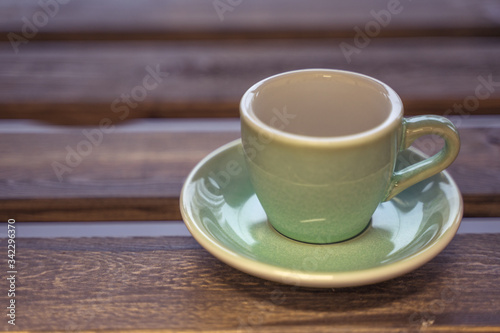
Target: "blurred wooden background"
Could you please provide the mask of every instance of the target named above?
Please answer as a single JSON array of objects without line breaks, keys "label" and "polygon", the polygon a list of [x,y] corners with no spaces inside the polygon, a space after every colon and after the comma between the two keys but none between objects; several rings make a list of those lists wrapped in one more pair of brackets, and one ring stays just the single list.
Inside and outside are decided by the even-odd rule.
[{"label": "blurred wooden background", "polygon": [[[433,113],[454,117],[462,135],[463,147],[459,159],[450,169],[465,195],[466,216],[500,216],[500,154],[498,149],[500,118],[500,4],[495,1],[308,1],[105,1],[53,1],[5,1],[0,7],[0,96],[0,119],[39,119],[43,124],[12,121],[5,123],[1,150],[8,156],[1,161],[2,178],[0,196],[5,199],[3,211],[24,220],[133,220],[179,218],[177,199],[183,180],[190,168],[208,152],[239,135],[237,122],[239,98],[248,87],[263,78],[280,72],[303,68],[334,68],[356,71],[378,78],[393,87],[403,98],[406,115]],[[53,162],[64,163],[69,151],[86,139],[78,125],[96,129],[103,120],[113,126],[124,122],[137,129],[122,133],[120,127],[104,136],[104,143],[92,146],[92,153],[60,178],[54,171]],[[140,156],[162,156],[146,166],[131,147],[141,148]],[[151,90],[142,85],[150,72],[159,75],[150,81]],[[215,118],[210,123],[203,123],[191,118]],[[155,123],[157,131],[149,132],[147,124]],[[146,119],[136,125],[129,124],[131,119]],[[220,117],[236,119],[217,122]],[[172,118],[184,119],[173,123]]]},{"label": "blurred wooden background", "polygon": [[[500,2],[492,0],[393,0],[357,1],[172,0],[12,0],[0,2],[0,219],[39,222],[109,221],[132,221],[180,221],[178,198],[185,177],[194,165],[216,147],[239,137],[238,102],[245,90],[260,79],[285,71],[304,68],[334,68],[361,72],[386,82],[402,96],[407,116],[429,113],[448,116],[457,124],[462,140],[461,154],[449,170],[462,191],[467,217],[500,217]],[[498,234],[458,236],[440,256],[414,273],[382,284],[337,292],[289,288],[248,276],[218,262],[189,237],[143,238],[91,238],[19,239],[19,259],[24,280],[19,280],[19,329],[56,331],[151,330],[165,331],[331,331],[336,324],[338,330],[362,332],[466,331],[485,332],[499,331],[500,265]],[[461,292],[441,312],[433,309],[449,286]],[[282,290],[287,299],[284,305],[262,310],[274,290]],[[429,153],[440,147],[423,143],[420,148]],[[266,313],[252,322],[247,316]],[[2,321],[4,331],[12,328]]]}]

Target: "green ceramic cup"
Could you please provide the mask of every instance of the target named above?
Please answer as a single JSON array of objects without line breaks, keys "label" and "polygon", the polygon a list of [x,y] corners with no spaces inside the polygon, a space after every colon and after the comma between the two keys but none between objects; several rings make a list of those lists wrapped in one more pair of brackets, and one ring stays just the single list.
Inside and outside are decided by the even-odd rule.
[{"label": "green ceramic cup", "polygon": [[[458,154],[460,143],[458,132],[450,121],[442,117],[429,115],[403,118],[403,106],[400,98],[393,89],[378,80],[364,75],[346,71],[323,69],[307,69],[284,73],[262,80],[250,88],[242,98],[240,106],[242,139],[245,158],[255,192],[272,226],[280,233],[295,240],[318,244],[345,241],[363,232],[369,224],[371,216],[381,202],[389,200],[408,187],[441,171],[450,165]],[[395,173],[394,166],[399,152],[409,147],[416,138],[434,133],[444,138],[445,144],[441,151],[425,160],[411,165]]]}]

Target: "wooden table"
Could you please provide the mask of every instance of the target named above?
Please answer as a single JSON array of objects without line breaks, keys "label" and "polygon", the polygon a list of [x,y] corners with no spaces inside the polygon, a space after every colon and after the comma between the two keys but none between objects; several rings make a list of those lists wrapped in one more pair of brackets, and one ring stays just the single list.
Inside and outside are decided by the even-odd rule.
[{"label": "wooden table", "polygon": [[[500,3],[493,1],[404,1],[249,0],[179,1],[25,0],[0,3],[0,205],[2,264],[1,329],[6,331],[179,332],[199,331],[212,332],[439,332],[443,331],[500,332]],[[402,96],[407,116],[427,113],[449,116],[458,126],[462,140],[461,154],[449,170],[464,195],[465,217],[461,230],[448,247],[431,262],[404,276],[371,286],[339,289],[310,289],[278,284],[249,276],[220,262],[197,244],[182,225],[178,203],[180,189],[190,169],[213,149],[239,137],[238,99],[250,85],[272,74],[300,68],[333,68],[351,70],[373,76],[389,84]],[[7,296],[7,220],[16,220],[16,261],[15,298]],[[16,299],[15,327],[6,321],[10,299]],[[438,148],[421,141],[420,148],[429,153]]]}]

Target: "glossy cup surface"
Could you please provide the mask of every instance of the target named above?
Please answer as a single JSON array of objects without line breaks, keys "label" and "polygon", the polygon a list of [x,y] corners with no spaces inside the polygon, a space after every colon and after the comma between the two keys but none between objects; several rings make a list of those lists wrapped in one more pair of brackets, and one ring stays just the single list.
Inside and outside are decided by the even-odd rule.
[{"label": "glossy cup surface", "polygon": [[256,194],[274,228],[284,235],[296,240],[313,243],[329,243],[347,240],[361,233],[368,225],[371,217],[379,204],[387,196],[401,138],[403,108],[400,98],[390,87],[379,81],[357,73],[332,70],[301,70],[273,76],[254,85],[243,96],[240,107],[242,126],[242,139],[245,158]]}]

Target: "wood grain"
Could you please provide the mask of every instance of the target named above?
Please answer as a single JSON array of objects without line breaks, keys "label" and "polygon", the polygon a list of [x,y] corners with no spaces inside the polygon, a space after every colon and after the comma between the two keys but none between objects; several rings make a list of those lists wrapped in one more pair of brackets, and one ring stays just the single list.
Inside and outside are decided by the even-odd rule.
[{"label": "wood grain", "polygon": [[[45,10],[51,17],[43,18],[44,9],[37,0],[3,1],[0,7],[0,39],[9,40],[8,33],[16,33],[31,40],[123,40],[168,39],[206,39],[293,38],[354,37],[356,26],[364,28],[367,23],[376,19],[372,13],[388,9],[388,0],[377,0],[368,2],[360,0],[346,2],[342,1],[314,0],[308,2],[279,0],[275,1],[256,0],[250,1],[220,1],[227,8],[218,14],[213,1],[192,0],[188,1],[176,0],[156,1],[152,0],[128,1],[111,0],[103,2],[97,0],[75,1],[60,1],[60,5]],[[486,0],[470,2],[454,0],[415,1],[401,0],[378,34],[383,37],[436,36],[498,36],[500,32],[498,16],[498,3]],[[35,25],[37,33],[33,36],[21,33],[26,20]]]},{"label": "wood grain", "polygon": [[[240,136],[238,120],[143,120],[115,128],[113,133],[102,134],[102,143],[94,145],[87,156],[81,156],[81,161],[71,167],[66,160],[72,150],[77,151],[83,141],[90,142],[84,134],[84,130],[89,131],[96,128],[47,126],[18,120],[0,122],[0,150],[3,156],[0,160],[0,220],[11,218],[21,221],[102,221],[125,220],[181,220],[178,199],[183,182],[191,169],[205,156],[216,148]],[[458,158],[448,170],[459,186],[464,196],[466,216],[500,216],[500,116],[488,116],[484,121],[474,124],[476,118],[456,119],[461,121],[460,131],[462,147]],[[439,141],[422,140],[418,147],[429,154],[441,147]],[[55,162],[68,166],[69,171],[60,171],[61,181],[51,165]],[[69,160],[75,162],[75,156]]]},{"label": "wood grain", "polygon": [[[239,98],[249,87],[263,78],[285,71],[307,68],[335,68],[363,73],[381,80],[393,87],[404,100],[406,115],[433,113],[455,115],[498,114],[500,109],[500,44],[498,38],[428,38],[396,39],[374,39],[369,45],[347,59],[340,48],[341,42],[354,43],[350,39],[250,41],[216,41],[126,42],[92,43],[76,42],[54,43],[49,42],[29,43],[16,55],[8,43],[0,43],[0,118],[40,119],[56,123],[96,125],[104,117],[121,117],[125,119],[168,117],[237,117]],[[151,70],[162,73],[156,82],[150,76]],[[152,89],[144,89],[144,78]],[[492,81],[487,87],[483,87],[485,81]],[[481,99],[475,97],[479,92]]]},{"label": "wood grain", "polygon": [[[393,280],[365,287],[337,289],[325,289],[302,288],[278,284],[247,275],[220,262],[203,249],[190,237],[129,238],[62,238],[50,239],[18,238],[16,302],[17,308],[16,329],[41,331],[114,330],[202,331],[303,332],[418,332],[422,331],[441,332],[496,332],[500,323],[500,234],[474,235],[457,235],[445,250],[433,260],[415,271]],[[7,304],[7,295],[1,294],[0,303]],[[10,329],[3,320],[0,329]],[[5,249],[5,239],[1,239],[0,246]]]}]

